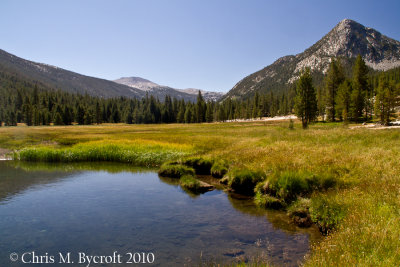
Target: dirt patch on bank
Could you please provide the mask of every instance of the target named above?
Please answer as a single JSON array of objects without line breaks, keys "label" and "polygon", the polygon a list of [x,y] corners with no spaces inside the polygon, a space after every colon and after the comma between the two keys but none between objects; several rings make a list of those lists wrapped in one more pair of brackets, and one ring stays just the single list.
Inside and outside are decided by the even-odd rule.
[{"label": "dirt patch on bank", "polygon": [[400,129],[400,125],[396,125],[386,126],[378,124],[364,124],[366,125],[362,125],[349,127],[350,129],[365,128],[371,129],[374,130],[391,129]]}]

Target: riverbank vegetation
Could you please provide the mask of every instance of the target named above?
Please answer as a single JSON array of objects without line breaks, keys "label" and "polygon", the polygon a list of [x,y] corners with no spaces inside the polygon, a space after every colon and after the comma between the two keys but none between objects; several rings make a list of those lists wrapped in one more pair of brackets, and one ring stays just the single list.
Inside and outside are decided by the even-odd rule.
[{"label": "riverbank vegetation", "polygon": [[47,145],[43,145],[25,148],[15,153],[14,157],[19,160],[28,161],[57,162],[89,162],[93,161],[100,162],[116,162],[127,163],[139,166],[159,166],[162,162],[183,157],[191,152],[190,145],[182,145],[169,143],[165,143],[156,141],[142,140],[141,139],[133,141],[121,139],[122,140],[104,141],[106,140],[78,143],[72,146],[56,147]]},{"label": "riverbank vegetation", "polygon": [[364,128],[353,128],[349,125],[340,123],[323,123],[311,124],[308,130],[302,130],[301,123],[296,121],[292,130],[287,121],[275,122],[263,122],[195,124],[136,125],[110,124],[95,126],[74,126],[0,127],[0,147],[16,150],[16,157],[34,160],[44,160],[53,159],[69,161],[97,155],[90,159],[113,160],[120,160],[134,163],[139,156],[138,162],[148,162],[153,159],[140,160],[142,152],[151,151],[162,154],[156,162],[174,161],[194,172],[196,167],[210,164],[200,164],[201,159],[214,161],[210,171],[217,163],[227,169],[226,177],[236,177],[232,184],[256,180],[250,184],[256,189],[254,198],[264,202],[274,208],[285,207],[297,222],[314,221],[326,235],[321,242],[313,246],[312,252],[305,263],[309,266],[377,265],[396,265],[400,258],[398,248],[400,244],[400,200],[399,196],[400,180],[400,167],[398,163],[400,156],[400,131],[396,129],[375,130]]}]

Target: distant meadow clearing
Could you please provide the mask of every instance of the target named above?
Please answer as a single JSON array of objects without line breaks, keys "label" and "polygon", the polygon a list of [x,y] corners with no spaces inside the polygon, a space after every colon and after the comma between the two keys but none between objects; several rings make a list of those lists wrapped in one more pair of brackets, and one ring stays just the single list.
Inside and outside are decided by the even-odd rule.
[{"label": "distant meadow clearing", "polygon": [[83,162],[103,161],[120,162],[138,166],[159,167],[165,162],[183,159],[189,157],[200,157],[222,162],[227,165],[232,179],[227,181],[228,185],[235,186],[235,181],[244,182],[239,174],[241,170],[246,170],[245,176],[251,177],[252,173],[260,173],[265,184],[259,183],[255,197],[266,206],[279,202],[289,211],[307,209],[313,221],[322,229],[328,229],[322,241],[312,245],[312,250],[305,263],[306,266],[332,266],[375,265],[396,266],[400,261],[400,129],[373,130],[364,128],[351,128],[340,123],[319,123],[312,125],[306,130],[302,130],[300,123],[296,122],[293,129],[289,129],[289,121],[271,122],[249,122],[237,123],[135,125],[109,124],[86,126],[0,127],[0,148],[12,150],[14,159],[29,161],[58,162]]}]

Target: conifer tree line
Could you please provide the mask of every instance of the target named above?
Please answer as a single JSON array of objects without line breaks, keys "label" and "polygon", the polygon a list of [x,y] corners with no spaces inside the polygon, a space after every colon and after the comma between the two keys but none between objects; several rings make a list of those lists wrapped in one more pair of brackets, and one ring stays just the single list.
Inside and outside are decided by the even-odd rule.
[{"label": "conifer tree line", "polygon": [[377,117],[382,124],[388,125],[395,112],[395,108],[400,105],[399,99],[400,93],[400,68],[396,68],[385,72],[371,72],[360,55],[357,56],[354,66],[351,77],[346,77],[339,59],[332,58],[327,74],[325,78],[323,88],[318,90],[318,103],[316,108],[320,117],[329,121],[353,121],[358,122],[365,121],[369,121]]},{"label": "conifer tree line", "polygon": [[160,100],[151,95],[147,95],[142,99],[132,99],[123,97],[106,99],[87,95],[74,94],[56,90],[45,85],[23,79],[11,73],[0,72],[0,125],[14,126],[18,123],[24,123],[28,125],[69,125],[74,124],[85,125],[107,123],[125,123],[129,124],[154,123],[196,123],[242,119],[248,119],[281,115],[295,114],[303,121],[303,127],[319,118],[329,121],[363,121],[370,120],[375,116],[384,124],[388,124],[392,118],[395,107],[399,106],[400,78],[400,68],[393,69],[385,72],[371,72],[359,55],[355,62],[351,77],[346,77],[339,59],[332,59],[322,86],[314,87],[310,70],[305,70],[298,81],[289,89],[281,93],[269,92],[261,95],[257,92],[251,97],[244,100],[234,99],[227,99],[222,102],[205,101],[199,90],[196,103],[188,102],[167,96]]},{"label": "conifer tree line", "polygon": [[293,104],[286,94],[277,95],[271,94],[260,96],[257,92],[253,98],[245,101],[229,100],[219,103],[212,101],[205,102],[200,90],[195,103],[177,99],[167,96],[161,101],[150,94],[142,99],[133,99],[122,97],[105,99],[86,95],[74,94],[48,88],[44,85],[18,78],[11,74],[0,73],[0,122],[8,126],[14,126],[18,123],[24,123],[29,126],[34,125],[69,125],[74,124],[85,125],[107,123],[145,124],[150,123],[195,123],[219,121],[223,121],[243,118],[247,119],[259,117],[289,114],[293,108]]}]

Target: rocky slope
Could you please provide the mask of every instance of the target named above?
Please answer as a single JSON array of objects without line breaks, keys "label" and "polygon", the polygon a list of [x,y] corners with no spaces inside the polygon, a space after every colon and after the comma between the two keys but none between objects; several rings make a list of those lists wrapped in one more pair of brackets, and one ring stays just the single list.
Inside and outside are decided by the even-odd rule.
[{"label": "rocky slope", "polygon": [[114,82],[126,85],[135,88],[137,88],[143,91],[158,97],[161,100],[165,99],[165,94],[178,99],[183,99],[186,101],[191,101],[193,102],[197,100],[198,91],[200,90],[204,99],[207,101],[211,100],[216,101],[220,99],[223,95],[223,93],[217,92],[213,92],[197,89],[191,89],[193,88],[185,89],[177,89],[166,86],[160,85],[145,79],[138,77],[123,77],[114,81]]},{"label": "rocky slope", "polygon": [[76,93],[87,94],[106,98],[123,96],[128,97],[142,98],[146,94],[142,90],[113,82],[111,81],[83,75],[50,65],[34,62],[17,57],[2,50],[0,50],[0,71],[4,72],[11,73],[25,79],[47,85],[53,88],[57,88],[67,92]]},{"label": "rocky slope", "polygon": [[350,19],[344,19],[319,41],[302,53],[283,57],[263,69],[248,76],[240,81],[228,92],[224,98],[247,97],[253,95],[256,91],[264,93],[268,91],[279,91],[287,89],[293,82],[297,80],[302,69],[306,67],[310,67],[317,82],[322,80],[322,77],[328,69],[331,58],[336,57],[341,58],[343,65],[351,65],[354,58],[359,54],[362,56],[368,66],[375,70],[386,70],[400,66],[400,42],[390,38],[371,28],[366,27]]}]

